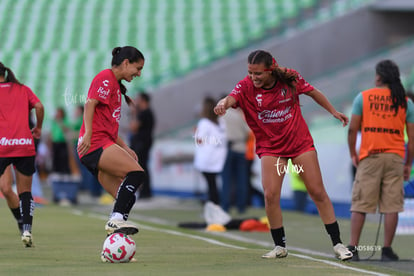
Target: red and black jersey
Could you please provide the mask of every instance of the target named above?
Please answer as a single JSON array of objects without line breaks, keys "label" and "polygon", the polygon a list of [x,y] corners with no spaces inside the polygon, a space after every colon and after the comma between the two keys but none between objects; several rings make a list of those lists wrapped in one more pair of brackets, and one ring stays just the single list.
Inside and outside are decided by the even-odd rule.
[{"label": "red and black jersey", "polygon": [[0,83],[0,157],[17,157],[34,156],[36,153],[34,140],[29,125],[29,112],[39,100],[29,87],[19,84],[7,82],[9,83]]},{"label": "red and black jersey", "polygon": [[276,156],[287,157],[293,157],[307,151],[313,146],[313,141],[307,125],[302,115],[299,102],[299,94],[306,93],[311,91],[315,88],[304,80],[302,76],[293,69],[287,69],[291,72],[297,75],[296,91],[293,97],[290,87],[283,83],[277,82],[274,87],[270,89],[256,88],[251,79],[247,76],[237,84],[229,95],[235,98],[237,102],[235,107],[239,106],[243,111],[245,115],[247,123],[254,133],[256,140],[256,152],[260,157],[267,154]]},{"label": "red and black jersey", "polygon": [[[105,69],[95,76],[91,84],[88,94],[87,99],[95,99],[99,101],[99,103],[96,107],[92,124],[92,131],[91,146],[88,152],[89,153],[101,147],[104,147],[110,144],[115,143],[118,137],[119,122],[121,117],[121,96],[120,87],[118,81],[113,73],[111,69]],[[79,141],[81,140],[85,132],[84,121],[79,132]]]}]

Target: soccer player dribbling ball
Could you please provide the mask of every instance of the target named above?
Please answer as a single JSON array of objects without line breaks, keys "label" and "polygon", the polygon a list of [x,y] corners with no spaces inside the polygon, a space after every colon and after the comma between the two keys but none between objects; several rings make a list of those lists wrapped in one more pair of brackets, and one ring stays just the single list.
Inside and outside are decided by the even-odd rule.
[{"label": "soccer player dribbling ball", "polygon": [[[11,170],[10,165],[14,166],[16,174],[16,184],[20,209],[21,227],[21,239],[25,247],[33,247],[33,242],[32,234],[33,212],[35,206],[31,191],[32,189],[32,177],[35,172],[35,145],[34,138],[40,139],[44,115],[44,108],[38,97],[34,94],[30,88],[20,83],[16,78],[12,70],[0,63],[0,112],[1,116],[0,123],[0,176],[2,176],[2,188],[9,188],[4,186],[10,186],[11,180]],[[36,116],[36,126],[32,129],[29,128],[29,111],[35,108]],[[14,217],[18,217],[17,213]]]},{"label": "soccer player dribbling ball", "polygon": [[121,95],[124,95],[126,102],[132,105],[132,101],[126,94],[126,89],[121,80],[130,82],[136,77],[140,77],[145,61],[143,54],[136,48],[129,46],[113,48],[111,68],[99,72],[92,81],[84,108],[83,123],[79,135],[77,151],[81,161],[93,174],[107,192],[115,198],[113,209],[105,228],[108,235],[119,232],[128,235],[136,234],[138,230],[137,226],[127,221],[130,212],[136,200],[135,193],[146,177],[145,172],[139,164],[137,156],[118,135],[119,123],[121,115]]},{"label": "soccer player dribbling ball", "polygon": [[288,255],[286,247],[285,235],[280,204],[281,188],[284,176],[287,172],[279,167],[287,167],[289,158],[296,167],[301,168],[300,173],[310,196],[318,208],[319,214],[331,239],[336,256],[343,261],[352,258],[352,253],[342,244],[339,227],[334,212],[332,204],[325,190],[323,183],[314,143],[300,109],[299,95],[303,94],[310,97],[345,125],[348,123],[348,118],[343,114],[337,111],[323,94],[303,79],[303,78],[296,70],[280,67],[270,53],[262,50],[257,50],[250,53],[248,57],[248,75],[238,83],[229,95],[219,101],[214,109],[217,114],[223,115],[229,107],[240,107],[244,113],[248,124],[254,133],[256,140],[256,152],[261,159],[262,177],[266,213],[269,221],[271,235],[275,245],[274,249],[262,256],[262,258],[282,258]]}]

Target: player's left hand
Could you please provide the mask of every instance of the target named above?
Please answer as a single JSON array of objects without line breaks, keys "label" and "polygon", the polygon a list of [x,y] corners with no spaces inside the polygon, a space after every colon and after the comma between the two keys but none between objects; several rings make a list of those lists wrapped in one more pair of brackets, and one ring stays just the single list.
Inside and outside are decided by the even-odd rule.
[{"label": "player's left hand", "polygon": [[34,139],[40,139],[41,137],[41,129],[37,127],[34,127],[31,131]]},{"label": "player's left hand", "polygon": [[349,122],[349,118],[344,114],[340,112],[337,112],[337,111],[332,115],[343,123],[343,127],[345,127]]}]

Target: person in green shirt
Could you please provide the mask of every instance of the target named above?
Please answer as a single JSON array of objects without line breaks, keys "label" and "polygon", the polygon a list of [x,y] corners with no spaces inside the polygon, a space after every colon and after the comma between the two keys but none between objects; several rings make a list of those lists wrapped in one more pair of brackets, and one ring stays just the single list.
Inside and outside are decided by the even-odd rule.
[{"label": "person in green shirt", "polygon": [[67,138],[64,132],[70,131],[71,126],[70,122],[67,118],[66,113],[63,107],[58,107],[56,110],[55,116],[51,124],[51,129],[50,136],[52,145],[52,172],[60,174],[71,174],[69,163],[69,154],[68,149]]}]

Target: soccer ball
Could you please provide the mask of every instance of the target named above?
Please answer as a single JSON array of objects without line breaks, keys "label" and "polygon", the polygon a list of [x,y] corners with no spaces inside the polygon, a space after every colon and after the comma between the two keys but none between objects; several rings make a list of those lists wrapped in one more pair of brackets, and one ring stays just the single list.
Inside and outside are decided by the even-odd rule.
[{"label": "soccer ball", "polygon": [[136,245],[133,239],[129,236],[122,233],[114,233],[109,235],[104,242],[102,251],[101,258],[103,262],[118,263],[125,263],[130,261],[134,257],[136,250]]}]

